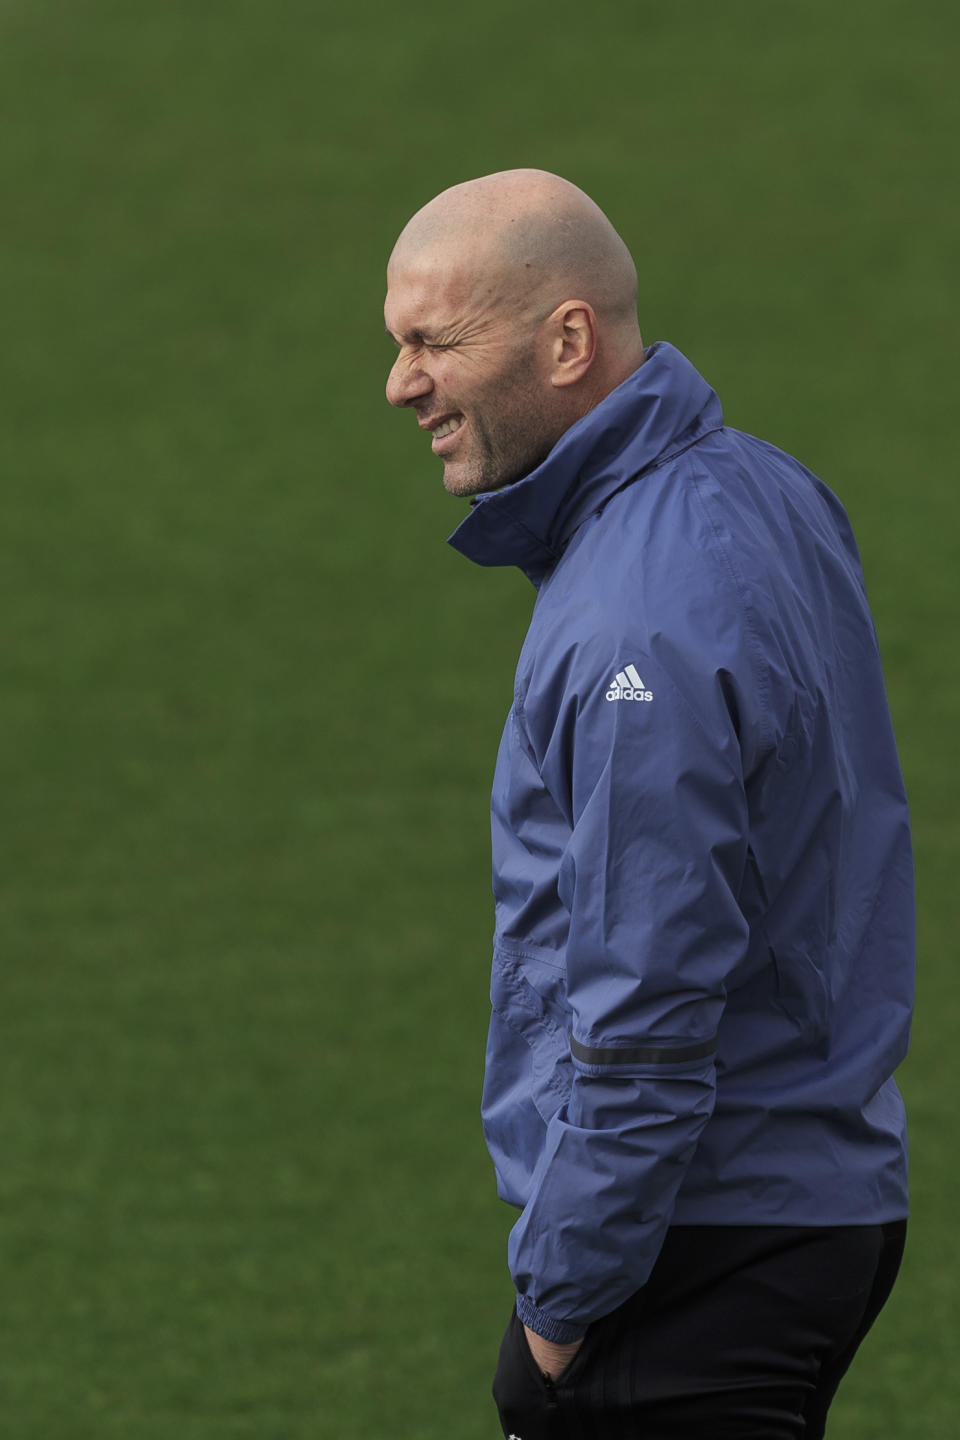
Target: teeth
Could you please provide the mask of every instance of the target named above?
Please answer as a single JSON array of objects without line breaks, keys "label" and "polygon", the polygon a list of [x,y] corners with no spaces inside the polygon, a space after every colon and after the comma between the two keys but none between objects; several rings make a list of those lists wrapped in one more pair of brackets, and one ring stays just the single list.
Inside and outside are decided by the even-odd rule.
[{"label": "teeth", "polygon": [[460,423],[459,419],[451,419],[438,426],[433,432],[433,438],[441,438],[453,432],[459,428]]}]

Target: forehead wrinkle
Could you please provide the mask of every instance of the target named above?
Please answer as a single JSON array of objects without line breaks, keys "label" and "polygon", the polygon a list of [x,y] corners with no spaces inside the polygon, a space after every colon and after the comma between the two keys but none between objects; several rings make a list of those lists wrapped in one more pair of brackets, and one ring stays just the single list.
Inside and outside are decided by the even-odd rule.
[{"label": "forehead wrinkle", "polygon": [[388,273],[387,308],[393,312],[391,317],[411,338],[420,337],[431,340],[461,339],[483,333],[501,321],[513,294],[503,262],[494,256],[489,260],[472,260],[478,249],[473,245],[471,258],[466,258],[456,239],[423,247],[413,257],[403,253],[392,258]]}]

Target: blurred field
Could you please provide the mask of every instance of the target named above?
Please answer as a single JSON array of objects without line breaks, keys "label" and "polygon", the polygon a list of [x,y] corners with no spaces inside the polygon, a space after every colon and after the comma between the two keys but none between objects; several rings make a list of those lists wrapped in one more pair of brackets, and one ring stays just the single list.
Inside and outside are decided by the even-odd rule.
[{"label": "blurred field", "polygon": [[447,183],[506,166],[534,163],[569,175],[603,204],[639,257],[644,335],[681,346],[719,390],[729,421],[796,452],[845,499],[861,540],[916,823],[921,912],[921,987],[914,1051],[902,1075],[913,1121],[915,1213],[899,1289],[838,1399],[830,1440],[953,1440],[958,1409],[956,1084],[958,814],[957,501],[955,450],[957,8],[943,3],[590,5],[491,2],[482,8],[234,1],[0,0],[0,444],[2,805],[0,1063],[0,1433],[14,1440],[481,1439],[497,1432],[487,1388],[511,1295],[502,1255],[510,1215],[497,1204],[477,1120],[490,932],[487,785],[532,593],[519,575],[475,570],[440,543],[460,516],[410,418],[389,413],[381,395],[390,349],[382,334],[383,262],[407,215]]}]

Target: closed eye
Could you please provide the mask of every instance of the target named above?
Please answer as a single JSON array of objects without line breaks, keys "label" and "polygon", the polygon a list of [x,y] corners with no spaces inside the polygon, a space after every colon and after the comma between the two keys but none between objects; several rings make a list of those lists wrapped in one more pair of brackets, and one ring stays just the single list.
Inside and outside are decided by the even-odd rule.
[{"label": "closed eye", "polygon": [[390,330],[385,331],[387,337],[399,352],[408,344],[415,349],[438,351],[452,348],[452,342],[444,342],[433,340],[429,340],[420,332],[416,331],[412,332],[404,339],[397,338]]}]

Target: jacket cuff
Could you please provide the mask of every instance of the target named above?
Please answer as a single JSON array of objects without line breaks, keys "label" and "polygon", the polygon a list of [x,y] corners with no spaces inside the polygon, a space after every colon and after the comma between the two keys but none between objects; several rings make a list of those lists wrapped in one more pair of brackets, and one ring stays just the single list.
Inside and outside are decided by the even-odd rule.
[{"label": "jacket cuff", "polygon": [[569,1323],[552,1317],[538,1307],[526,1296],[518,1295],[516,1305],[517,1314],[523,1324],[548,1341],[560,1344],[568,1344],[582,1339],[586,1333],[586,1326]]}]

